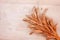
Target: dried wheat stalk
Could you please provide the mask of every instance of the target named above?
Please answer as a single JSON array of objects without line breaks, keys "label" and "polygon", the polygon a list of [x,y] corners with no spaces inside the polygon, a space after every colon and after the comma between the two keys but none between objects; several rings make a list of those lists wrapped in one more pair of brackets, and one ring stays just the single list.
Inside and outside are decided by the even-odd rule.
[{"label": "dried wheat stalk", "polygon": [[28,17],[23,19],[23,20],[29,23],[29,28],[33,31],[29,34],[36,33],[42,34],[46,36],[47,40],[53,39],[56,40],[60,40],[60,38],[57,33],[56,28],[56,24],[54,24],[53,20],[45,15],[45,14],[47,10],[46,8],[42,13],[41,15],[39,12],[39,8],[34,7],[33,9],[33,13],[30,15],[25,15]]}]

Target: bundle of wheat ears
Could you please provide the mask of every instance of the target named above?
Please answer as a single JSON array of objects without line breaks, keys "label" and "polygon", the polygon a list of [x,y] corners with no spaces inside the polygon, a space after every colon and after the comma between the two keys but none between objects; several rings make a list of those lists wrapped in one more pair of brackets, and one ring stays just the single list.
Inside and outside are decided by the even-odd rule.
[{"label": "bundle of wheat ears", "polygon": [[23,21],[30,23],[28,25],[28,27],[33,31],[29,34],[35,33],[42,34],[45,36],[46,36],[46,40],[52,40],[50,39],[56,40],[60,40],[60,38],[57,33],[56,28],[57,24],[54,23],[52,19],[47,16],[46,16],[45,12],[46,13],[48,9],[46,7],[42,13],[39,11],[39,8],[34,7],[31,15],[25,15],[28,17],[23,19]]}]

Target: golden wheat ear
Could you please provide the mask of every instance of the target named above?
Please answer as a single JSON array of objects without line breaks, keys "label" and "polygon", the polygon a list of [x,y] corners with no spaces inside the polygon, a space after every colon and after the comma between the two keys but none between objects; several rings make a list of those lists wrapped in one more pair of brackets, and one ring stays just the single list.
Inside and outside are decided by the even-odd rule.
[{"label": "golden wheat ear", "polygon": [[45,15],[45,14],[47,10],[46,8],[42,13],[41,15],[39,12],[39,8],[34,7],[33,10],[32,14],[30,15],[26,15],[27,18],[24,18],[23,20],[28,23],[29,23],[29,26],[28,27],[33,31],[29,34],[35,33],[42,34],[46,36],[47,38],[47,40],[51,39],[60,40],[60,39],[57,33],[56,28],[56,24],[54,24],[53,20]]}]

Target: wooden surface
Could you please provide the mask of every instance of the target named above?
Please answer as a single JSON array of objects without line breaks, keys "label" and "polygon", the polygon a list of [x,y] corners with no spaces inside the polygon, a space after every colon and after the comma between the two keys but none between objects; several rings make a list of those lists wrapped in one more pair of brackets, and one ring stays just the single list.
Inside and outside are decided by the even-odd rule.
[{"label": "wooden surface", "polygon": [[[33,34],[34,35],[29,35],[30,30],[27,28],[27,24],[21,20],[25,17],[26,14],[30,14],[31,11],[34,6],[36,5],[37,1],[33,0],[34,1],[30,0],[0,0],[0,40],[45,40],[45,37],[41,36],[43,35],[39,35]],[[59,4],[60,6],[60,1],[58,0],[59,1],[55,0],[48,0],[50,1],[46,0],[47,1],[43,0],[42,1],[41,0],[39,4],[42,4],[40,5],[39,6],[39,7],[45,9],[43,8],[48,8],[48,10],[46,14],[48,16],[52,18],[53,18],[53,19],[57,24],[58,22],[57,31],[60,36],[60,30],[59,32],[60,28],[60,8]]]}]

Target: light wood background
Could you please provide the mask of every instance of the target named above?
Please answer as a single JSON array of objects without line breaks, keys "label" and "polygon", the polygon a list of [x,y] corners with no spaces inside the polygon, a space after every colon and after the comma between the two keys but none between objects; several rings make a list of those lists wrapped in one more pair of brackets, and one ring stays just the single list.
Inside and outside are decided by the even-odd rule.
[{"label": "light wood background", "polygon": [[[45,37],[42,36],[42,35],[36,35],[37,34],[29,35],[30,30],[27,28],[27,24],[25,22],[22,21],[23,18],[25,18],[25,16],[26,14],[30,14],[30,13],[32,9],[34,6],[39,6],[40,8],[43,8],[44,11],[44,8],[48,8],[48,10],[46,14],[47,16],[51,17],[55,22],[59,24],[57,25],[57,31],[60,36],[60,0],[0,0],[0,40],[45,40]],[[39,5],[36,4],[39,4]],[[38,3],[38,2],[40,2]]]}]

